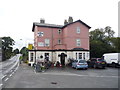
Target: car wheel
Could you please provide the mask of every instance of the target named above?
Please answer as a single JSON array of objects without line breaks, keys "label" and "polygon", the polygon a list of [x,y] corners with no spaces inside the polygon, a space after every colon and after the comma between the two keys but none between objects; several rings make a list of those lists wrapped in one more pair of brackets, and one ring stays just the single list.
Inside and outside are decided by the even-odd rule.
[{"label": "car wheel", "polygon": [[86,71],[88,68],[85,68]]}]

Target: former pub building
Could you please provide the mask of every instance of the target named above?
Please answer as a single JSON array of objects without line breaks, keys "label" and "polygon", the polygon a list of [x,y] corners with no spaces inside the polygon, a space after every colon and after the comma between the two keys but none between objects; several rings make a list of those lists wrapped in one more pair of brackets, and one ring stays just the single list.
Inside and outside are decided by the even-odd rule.
[{"label": "former pub building", "polygon": [[48,61],[54,62],[58,61],[63,64],[67,64],[69,59],[83,59],[88,60],[89,58],[89,30],[91,27],[87,25],[87,24],[80,20],[74,21],[73,21],[72,17],[69,17],[69,19],[64,21],[64,25],[60,25],[52,24],[45,23],[45,20],[43,19],[40,20],[40,22],[35,22],[33,23],[32,32],[34,32],[34,48],[33,50],[29,50],[29,63],[32,67],[33,63],[34,63],[38,61],[44,61],[46,57]]}]

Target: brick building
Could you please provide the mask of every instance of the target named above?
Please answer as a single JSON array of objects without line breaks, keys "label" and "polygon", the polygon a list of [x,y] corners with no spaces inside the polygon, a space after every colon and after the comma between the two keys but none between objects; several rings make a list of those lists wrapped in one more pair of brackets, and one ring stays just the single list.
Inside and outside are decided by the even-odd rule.
[{"label": "brick building", "polygon": [[[36,22],[33,23],[32,31],[34,32],[34,50],[29,50],[29,62],[31,65],[35,62],[40,61],[44,61],[44,60],[48,55],[49,60],[53,62],[57,61],[61,62],[61,60],[66,64],[67,63],[69,58],[79,59],[83,59],[88,60],[89,58],[89,29],[92,28],[83,22],[84,21],[78,20],[73,22],[73,21],[72,17],[69,17],[68,22],[65,19],[64,25],[60,25],[50,24],[45,23],[45,20],[43,19],[40,20],[40,23]],[[60,55],[64,55],[64,59],[60,59],[63,58],[63,57],[59,57]]]}]

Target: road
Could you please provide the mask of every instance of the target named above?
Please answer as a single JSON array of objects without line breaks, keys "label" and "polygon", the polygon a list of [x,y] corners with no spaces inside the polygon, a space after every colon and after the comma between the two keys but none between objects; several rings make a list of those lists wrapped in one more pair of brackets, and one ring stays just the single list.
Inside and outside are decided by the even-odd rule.
[{"label": "road", "polygon": [[6,81],[10,78],[8,78],[10,74],[12,76],[17,69],[18,69],[19,65],[19,60],[20,54],[17,55],[6,61],[2,62],[0,62],[0,79],[1,77],[0,84],[0,89],[1,89],[5,81]]},{"label": "road", "polygon": [[70,68],[63,68],[65,69],[59,68],[53,68],[49,69],[45,72],[39,73],[35,73],[32,67],[29,66],[25,64],[21,64],[16,72],[11,76],[9,76],[9,80],[5,81],[4,80],[5,84],[4,83],[3,88],[118,88],[118,68],[111,68],[109,67],[105,69],[94,69],[82,70],[78,70]]}]

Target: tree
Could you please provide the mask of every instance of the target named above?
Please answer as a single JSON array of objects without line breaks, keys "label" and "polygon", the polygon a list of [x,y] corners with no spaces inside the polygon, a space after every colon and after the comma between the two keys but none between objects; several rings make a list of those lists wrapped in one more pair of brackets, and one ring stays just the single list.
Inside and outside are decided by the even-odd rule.
[{"label": "tree", "polygon": [[25,63],[28,59],[28,48],[24,47],[20,50],[21,55],[22,53],[22,58]]},{"label": "tree", "polygon": [[10,58],[11,57],[13,48],[11,47],[14,45],[15,41],[10,37],[2,37],[2,60],[4,61]]},{"label": "tree", "polygon": [[114,37],[110,39],[111,46],[114,48],[117,53],[120,53],[120,37]]},{"label": "tree", "polygon": [[13,53],[16,54],[14,55],[19,54],[19,49],[18,48],[13,51]]},{"label": "tree", "polygon": [[116,51],[112,44],[114,42],[111,42],[111,37],[112,39],[114,35],[114,31],[110,29],[112,28],[109,26],[106,27],[103,29],[104,28],[96,29],[95,30],[90,32],[90,54],[91,58],[95,57],[93,58],[98,58],[103,57],[101,56],[105,53],[116,52]]}]

